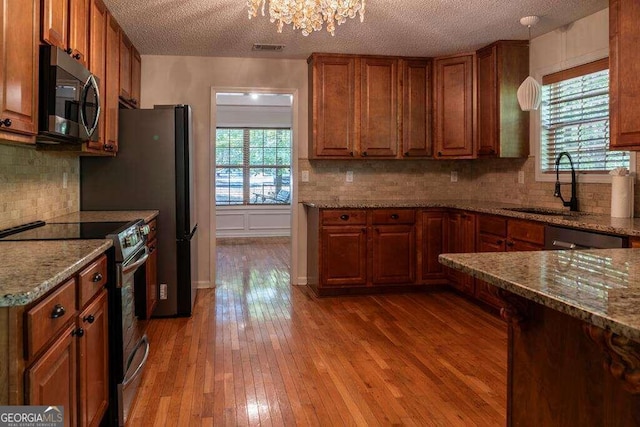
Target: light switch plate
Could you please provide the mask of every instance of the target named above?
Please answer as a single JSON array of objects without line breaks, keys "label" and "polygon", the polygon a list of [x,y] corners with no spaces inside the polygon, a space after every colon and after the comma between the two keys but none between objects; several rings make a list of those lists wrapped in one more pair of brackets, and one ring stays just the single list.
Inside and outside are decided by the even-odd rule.
[{"label": "light switch plate", "polygon": [[451,171],[451,182],[458,182],[458,172],[456,171]]},{"label": "light switch plate", "polygon": [[162,300],[166,300],[167,298],[167,284],[160,284],[160,299]]},{"label": "light switch plate", "polygon": [[346,174],[346,182],[350,182],[349,183],[353,182],[353,171],[347,171]]},{"label": "light switch plate", "polygon": [[301,181],[304,182],[309,182],[309,171],[307,170],[302,170],[301,173]]}]

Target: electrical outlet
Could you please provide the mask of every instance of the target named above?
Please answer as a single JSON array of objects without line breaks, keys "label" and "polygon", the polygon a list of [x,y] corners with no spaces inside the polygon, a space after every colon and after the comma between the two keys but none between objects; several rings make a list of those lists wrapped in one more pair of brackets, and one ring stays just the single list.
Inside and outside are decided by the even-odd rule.
[{"label": "electrical outlet", "polygon": [[166,300],[167,298],[167,284],[160,284],[160,299],[162,300]]},{"label": "electrical outlet", "polygon": [[458,172],[456,171],[451,171],[451,182],[458,182]]},{"label": "electrical outlet", "polygon": [[66,189],[68,186],[68,174],[67,172],[63,172],[62,185],[63,189]]},{"label": "electrical outlet", "polygon": [[346,174],[346,182],[350,182],[349,183],[353,182],[353,171],[347,171]]},{"label": "electrical outlet", "polygon": [[301,173],[301,181],[304,182],[309,182],[309,171],[307,170],[302,170]]},{"label": "electrical outlet", "polygon": [[524,171],[519,171],[518,174],[518,183],[520,184],[524,184],[525,182],[525,176]]}]

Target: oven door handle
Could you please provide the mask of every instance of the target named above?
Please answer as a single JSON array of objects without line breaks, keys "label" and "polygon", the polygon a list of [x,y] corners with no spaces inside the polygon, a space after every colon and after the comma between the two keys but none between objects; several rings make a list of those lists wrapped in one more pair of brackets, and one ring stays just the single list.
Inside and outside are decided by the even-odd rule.
[{"label": "oven door handle", "polygon": [[125,373],[122,383],[122,387],[126,387],[130,383],[140,374],[147,360],[149,355],[150,347],[147,335],[145,334],[141,339],[132,352],[129,356],[127,361],[126,368],[126,373],[132,362],[135,355],[144,344],[145,348],[144,353],[142,360],[128,379]]},{"label": "oven door handle", "polygon": [[122,271],[122,275],[127,275],[134,272],[142,265],[146,262],[149,256],[147,249],[145,248],[143,256],[132,264],[125,266],[123,266]]}]

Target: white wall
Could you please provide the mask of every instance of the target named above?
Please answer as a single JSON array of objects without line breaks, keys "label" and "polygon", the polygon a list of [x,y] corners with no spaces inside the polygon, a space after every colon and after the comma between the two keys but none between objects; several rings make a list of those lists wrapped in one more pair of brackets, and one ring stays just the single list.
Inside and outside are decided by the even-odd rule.
[{"label": "white wall", "polygon": [[[212,88],[246,90],[257,88],[298,91],[294,114],[298,118],[297,127],[294,131],[294,162],[297,157],[307,157],[307,61],[299,60],[165,56],[144,55],[142,59],[142,108],[150,108],[155,104],[189,104],[193,107],[194,121],[195,157],[197,188],[197,210],[200,236],[198,242],[198,281],[201,286],[213,286],[215,277],[213,255],[215,251],[215,237],[210,226],[212,203],[211,197],[212,181],[210,174],[211,148],[211,106]],[[293,224],[302,243],[293,240],[292,247],[298,262],[292,265],[292,281],[297,282],[298,270],[304,275],[306,270],[306,224],[301,214],[301,219]],[[303,208],[297,204],[295,185],[292,202],[296,213],[304,214]]]}]

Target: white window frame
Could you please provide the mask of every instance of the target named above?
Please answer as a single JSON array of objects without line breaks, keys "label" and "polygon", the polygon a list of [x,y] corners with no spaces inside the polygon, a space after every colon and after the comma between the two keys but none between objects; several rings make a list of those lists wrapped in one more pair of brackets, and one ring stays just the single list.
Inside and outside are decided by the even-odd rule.
[{"label": "white window frame", "polygon": [[[556,182],[556,174],[549,172],[542,172],[540,162],[542,137],[541,120],[541,111],[539,110],[530,112],[530,123],[531,153],[535,153],[535,180],[538,182]],[[567,60],[555,65],[539,69],[532,72],[532,76],[540,83],[543,76],[596,61],[608,57],[608,50],[601,50],[589,54]],[[608,173],[576,172],[576,181],[582,183],[611,183],[611,177]],[[634,152],[631,152],[630,159],[630,173],[636,173],[636,156]],[[569,172],[560,172],[560,181],[565,182],[571,182],[571,177]]]}]

